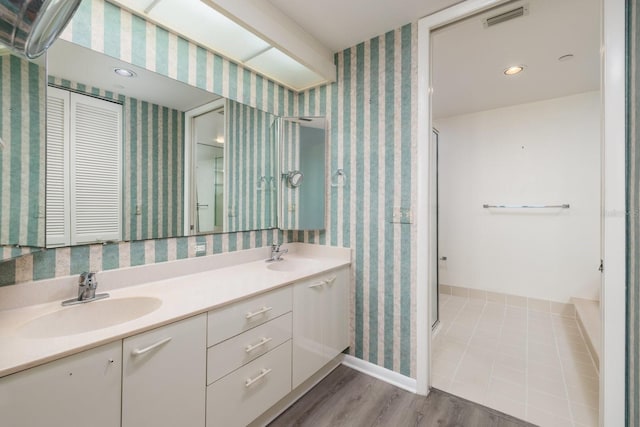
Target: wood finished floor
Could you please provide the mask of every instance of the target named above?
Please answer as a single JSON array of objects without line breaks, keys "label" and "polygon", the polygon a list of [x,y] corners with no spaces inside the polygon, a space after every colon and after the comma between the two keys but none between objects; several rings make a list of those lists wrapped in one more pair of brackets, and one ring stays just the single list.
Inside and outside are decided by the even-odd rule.
[{"label": "wood finished floor", "polygon": [[424,427],[513,427],[534,425],[505,414],[438,390],[432,390],[428,397],[418,396],[359,372],[341,365],[316,386],[270,424],[270,427],[291,426],[335,427],[339,426],[360,427],[376,426],[389,427],[419,426]]}]

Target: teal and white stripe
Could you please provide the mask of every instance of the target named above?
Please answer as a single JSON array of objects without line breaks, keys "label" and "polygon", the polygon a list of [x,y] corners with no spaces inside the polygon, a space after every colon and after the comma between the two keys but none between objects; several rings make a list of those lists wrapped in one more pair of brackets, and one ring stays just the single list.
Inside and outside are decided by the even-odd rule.
[{"label": "teal and white stripe", "polygon": [[23,282],[79,274],[84,271],[100,271],[195,257],[195,243],[207,243],[206,252],[197,256],[209,255],[267,246],[274,241],[288,242],[287,236],[277,229],[198,236],[178,237],[163,239],[143,240],[102,245],[78,246],[39,251],[0,263],[0,286],[10,285]]},{"label": "teal and white stripe", "polygon": [[183,209],[184,117],[183,112],[132,98],[124,98],[125,136],[124,219],[124,239],[134,240],[175,236],[181,234],[183,221]]},{"label": "teal and white stripe", "polygon": [[[0,198],[3,208],[0,212],[0,245],[44,246],[44,232],[45,146],[44,142],[45,124],[45,73],[44,68],[13,55],[2,55],[0,59],[0,107],[3,113],[0,125],[0,133],[4,146],[0,151]],[[2,251],[16,253],[13,249],[7,249]]]},{"label": "teal and white stripe", "polygon": [[275,147],[276,141],[272,139],[272,129],[275,119],[274,115],[234,101],[228,100],[225,112],[227,135],[225,143],[225,192],[228,196],[228,206],[226,231],[233,231],[272,228],[276,226],[274,211],[276,192],[272,191],[275,169]]},{"label": "teal and white stripe", "polygon": [[[123,160],[124,167],[123,186],[123,240],[136,240],[176,236],[182,232],[183,218],[183,191],[184,183],[183,170],[184,112],[128,97],[80,83],[49,76],[49,83],[64,88],[118,102],[123,105],[123,121],[124,137]],[[139,207],[140,215],[136,214]]]},{"label": "teal and white stripe", "polygon": [[298,103],[300,115],[326,114],[330,123],[329,169],[332,176],[339,167],[347,173],[347,184],[343,187],[332,187],[327,181],[329,217],[325,231],[298,233],[299,240],[354,248],[354,308],[352,316],[355,331],[351,348],[355,356],[412,377],[415,372],[414,350],[415,282],[412,271],[415,264],[415,245],[413,225],[391,223],[393,206],[412,208],[414,204],[415,162],[412,158],[415,142],[413,114],[415,98],[411,90],[415,85],[415,26],[408,25],[337,54],[338,79],[336,83],[299,94]]}]

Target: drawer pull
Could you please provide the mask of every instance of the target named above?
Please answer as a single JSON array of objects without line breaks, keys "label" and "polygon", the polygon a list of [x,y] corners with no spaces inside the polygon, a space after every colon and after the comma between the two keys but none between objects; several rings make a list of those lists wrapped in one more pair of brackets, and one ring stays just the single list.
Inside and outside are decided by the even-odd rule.
[{"label": "drawer pull", "polygon": [[273,309],[273,307],[269,307],[263,306],[263,307],[258,310],[259,311],[252,312],[248,312],[245,317],[247,318],[245,319],[250,319],[261,314],[267,313]]},{"label": "drawer pull", "polygon": [[245,381],[245,387],[249,387],[254,384],[254,383],[267,375],[272,371],[271,369],[263,368],[260,373],[260,374],[253,378],[250,378]]},{"label": "drawer pull", "polygon": [[337,277],[337,275],[336,277],[335,275],[331,277],[325,281],[327,285],[332,285],[335,281]]},{"label": "drawer pull", "polygon": [[143,349],[136,349],[132,351],[132,355],[134,356],[138,356],[148,352],[171,341],[172,337],[168,337],[164,339]]},{"label": "drawer pull", "polygon": [[308,288],[314,288],[322,286],[326,284],[326,281],[319,281],[321,282],[317,282],[308,286]]},{"label": "drawer pull", "polygon": [[266,344],[272,340],[272,338],[270,337],[262,337],[260,341],[260,342],[257,343],[252,345],[247,345],[245,349],[246,353],[249,353],[258,348]]}]

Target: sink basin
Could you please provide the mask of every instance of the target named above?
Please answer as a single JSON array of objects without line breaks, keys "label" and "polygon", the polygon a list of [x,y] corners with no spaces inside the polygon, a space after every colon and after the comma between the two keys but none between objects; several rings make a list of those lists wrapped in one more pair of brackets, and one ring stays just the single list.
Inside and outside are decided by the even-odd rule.
[{"label": "sink basin", "polygon": [[113,326],[136,319],[152,312],[159,308],[163,302],[159,299],[150,297],[131,297],[127,298],[116,298],[90,302],[85,304],[63,307],[56,311],[34,319],[23,325],[19,331],[20,335],[31,338],[46,338],[73,335]]},{"label": "sink basin", "polygon": [[290,272],[299,271],[308,269],[318,265],[318,261],[312,259],[304,258],[283,258],[283,261],[275,261],[267,264],[267,268],[271,270],[277,271]]}]

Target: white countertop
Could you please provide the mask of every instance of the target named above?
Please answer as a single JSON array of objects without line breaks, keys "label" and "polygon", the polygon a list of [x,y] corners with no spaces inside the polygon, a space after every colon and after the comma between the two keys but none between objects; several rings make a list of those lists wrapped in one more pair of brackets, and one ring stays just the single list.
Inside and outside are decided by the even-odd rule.
[{"label": "white countertop", "polygon": [[[185,273],[179,276],[119,288],[113,285],[106,285],[104,289],[100,283],[102,273],[98,273],[99,284],[97,292],[109,292],[110,298],[102,301],[131,297],[155,297],[162,301],[161,306],[153,312],[133,320],[113,326],[83,333],[52,338],[28,338],[21,334],[21,327],[32,320],[59,310],[72,310],[78,306],[61,307],[61,300],[15,308],[0,310],[0,377],[113,341],[120,339],[198,314],[330,270],[350,264],[351,257],[349,249],[296,243],[282,246],[290,248],[290,252],[282,257],[292,261],[299,260],[302,266],[294,271],[275,271],[267,267],[264,254],[268,254],[268,248],[263,248],[233,253],[199,258],[196,270],[200,270],[209,257],[212,265],[228,265],[191,274],[188,260],[176,261],[127,269],[132,275],[153,277],[152,270],[161,268],[166,272],[168,267]],[[216,257],[224,259],[223,263],[215,262]],[[241,262],[232,266],[234,257]],[[310,258],[315,261],[307,264],[303,261]],[[86,304],[100,304],[100,300]],[[247,262],[247,258],[260,259]],[[76,275],[71,281],[78,280]],[[17,288],[25,285],[13,285]],[[37,292],[37,286],[32,289]]]}]

